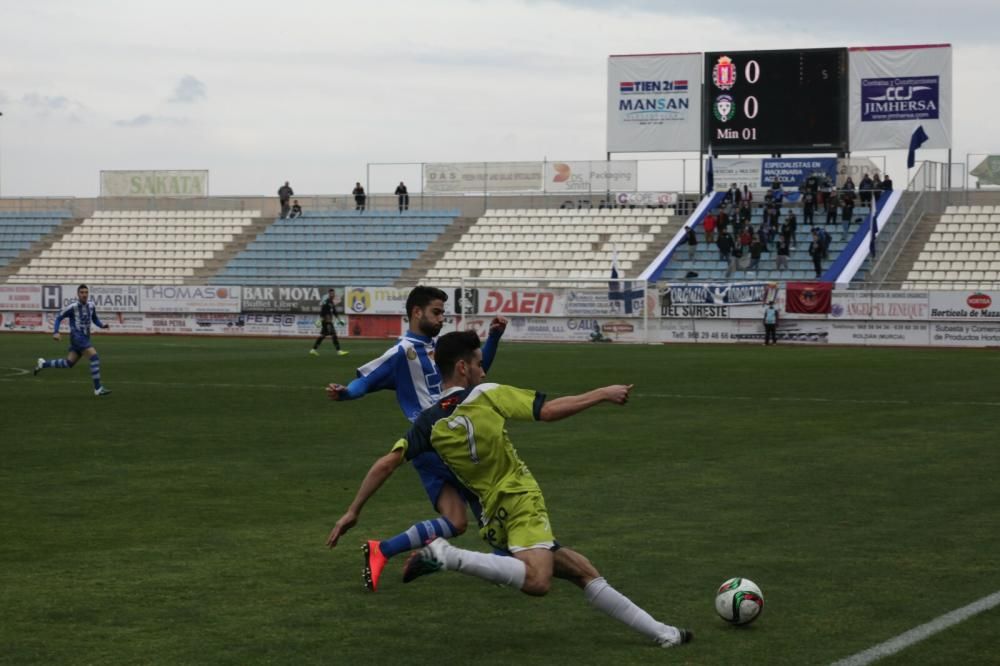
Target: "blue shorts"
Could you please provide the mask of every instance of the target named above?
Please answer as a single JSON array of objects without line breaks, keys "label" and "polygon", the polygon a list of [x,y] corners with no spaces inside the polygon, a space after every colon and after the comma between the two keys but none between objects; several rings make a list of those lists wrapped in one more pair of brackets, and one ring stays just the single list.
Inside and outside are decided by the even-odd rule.
[{"label": "blue shorts", "polygon": [[75,352],[79,355],[82,355],[85,350],[93,346],[89,337],[87,338],[71,338],[68,350],[70,352]]},{"label": "blue shorts", "polygon": [[420,454],[413,459],[412,464],[417,471],[433,507],[437,510],[437,503],[445,483],[452,485],[460,494],[473,511],[478,521],[482,513],[482,508],[477,497],[460,482],[436,452],[426,452]]}]

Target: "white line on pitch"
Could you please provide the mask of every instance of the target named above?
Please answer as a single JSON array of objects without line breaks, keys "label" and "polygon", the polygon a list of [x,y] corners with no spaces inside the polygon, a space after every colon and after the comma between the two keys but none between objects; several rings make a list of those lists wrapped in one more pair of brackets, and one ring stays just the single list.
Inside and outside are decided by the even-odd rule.
[{"label": "white line on pitch", "polygon": [[1000,590],[968,605],[945,614],[929,622],[919,626],[871,648],[836,662],[831,666],[864,666],[882,658],[896,653],[956,624],[965,621],[971,617],[1000,605]]}]

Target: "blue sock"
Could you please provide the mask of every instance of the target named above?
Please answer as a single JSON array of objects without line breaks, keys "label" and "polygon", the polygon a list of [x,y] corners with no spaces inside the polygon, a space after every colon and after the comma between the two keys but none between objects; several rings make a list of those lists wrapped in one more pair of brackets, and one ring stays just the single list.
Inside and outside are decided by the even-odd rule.
[{"label": "blue sock", "polygon": [[380,541],[380,551],[388,558],[403,552],[421,547],[428,541],[435,537],[449,538],[456,535],[456,530],[452,523],[446,518],[444,516],[414,524],[407,530],[386,540]]},{"label": "blue sock", "polygon": [[41,367],[46,368],[67,368],[71,367],[67,359],[56,359],[54,360],[46,360]]},{"label": "blue sock", "polygon": [[90,358],[90,372],[93,382],[95,390],[101,389],[100,364],[99,355],[95,354]]}]

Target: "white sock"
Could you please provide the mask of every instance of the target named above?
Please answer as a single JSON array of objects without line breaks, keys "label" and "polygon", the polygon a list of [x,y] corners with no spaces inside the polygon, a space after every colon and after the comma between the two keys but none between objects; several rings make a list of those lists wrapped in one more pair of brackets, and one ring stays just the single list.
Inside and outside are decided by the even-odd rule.
[{"label": "white sock", "polygon": [[456,571],[481,578],[494,583],[510,586],[520,590],[523,586],[526,574],[526,568],[523,562],[513,557],[500,556],[461,549],[448,545],[443,551],[444,558],[443,565],[446,570]]},{"label": "white sock", "polygon": [[664,624],[656,620],[633,602],[609,585],[603,577],[599,577],[590,582],[584,589],[585,598],[591,605],[639,632],[655,640],[668,640],[672,642],[680,642],[680,633],[676,627]]}]

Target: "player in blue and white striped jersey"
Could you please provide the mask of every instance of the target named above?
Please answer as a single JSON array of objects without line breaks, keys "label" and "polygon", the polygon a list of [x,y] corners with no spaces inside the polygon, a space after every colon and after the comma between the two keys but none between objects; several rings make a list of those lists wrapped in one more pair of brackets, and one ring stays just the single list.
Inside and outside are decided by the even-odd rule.
[{"label": "player in blue and white striped jersey", "polygon": [[69,322],[70,336],[70,345],[66,359],[47,360],[38,357],[34,372],[35,376],[44,368],[72,368],[82,355],[89,359],[90,371],[93,383],[95,397],[110,395],[111,391],[102,386],[100,372],[100,357],[90,341],[91,325],[107,330],[110,326],[101,322],[97,314],[94,304],[89,301],[89,288],[85,285],[80,285],[77,290],[77,301],[64,308],[55,319],[53,337],[57,341],[61,340],[59,331],[61,323],[64,319]]},{"label": "player in blue and white striped jersey", "polygon": [[[398,342],[381,356],[358,369],[358,377],[348,385],[330,384],[326,390],[332,400],[339,401],[356,399],[374,391],[389,389],[395,391],[400,407],[409,421],[414,421],[424,409],[436,404],[441,395],[441,377],[433,358],[437,337],[443,326],[447,293],[434,287],[416,286],[409,295],[405,304],[410,326]],[[467,506],[478,516],[481,512],[477,498],[462,485],[435,452],[420,454],[413,462],[430,500],[440,516],[413,525],[403,533],[382,541],[369,540],[364,547],[366,585],[372,592],[376,589],[380,573],[387,559],[399,553],[422,546],[427,539],[462,534],[468,525]],[[491,322],[488,338],[483,350],[483,367],[487,370],[494,359],[500,339],[506,327],[506,320],[498,318]]]}]

